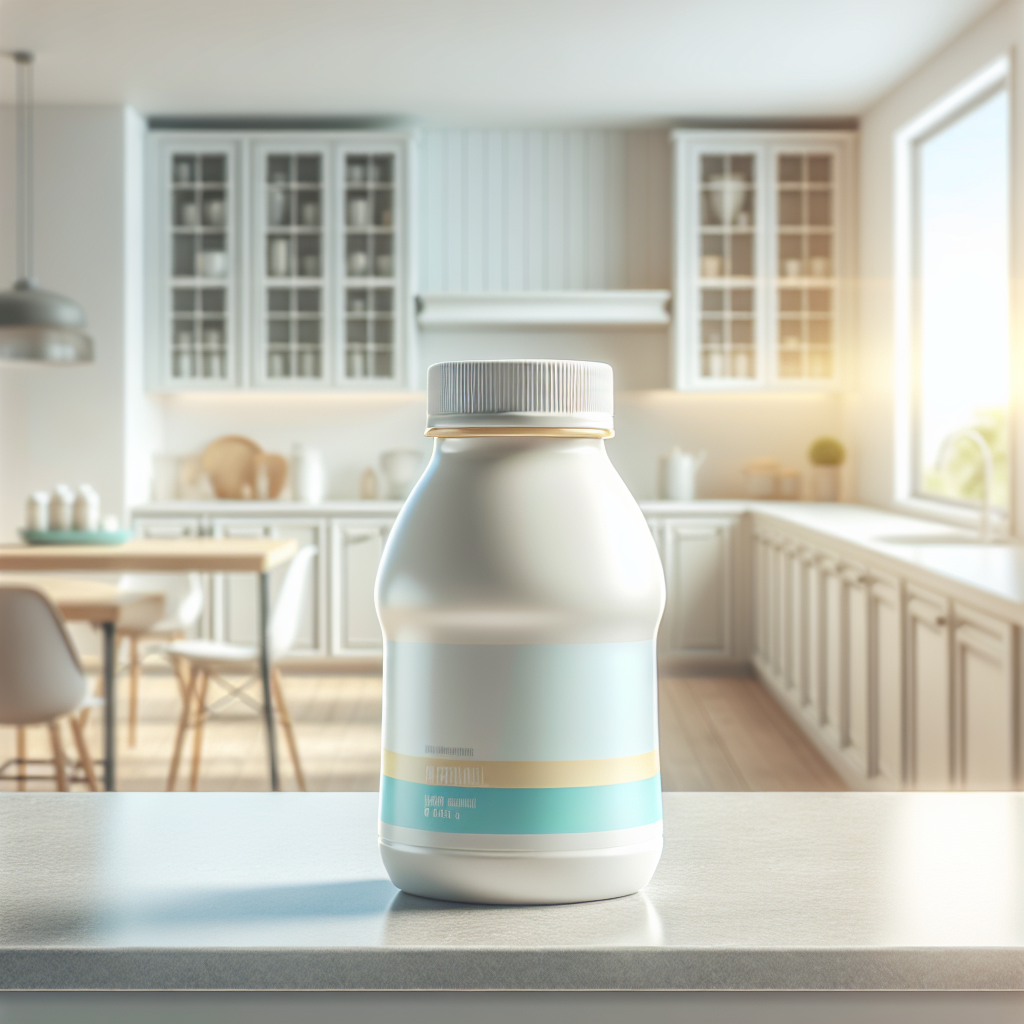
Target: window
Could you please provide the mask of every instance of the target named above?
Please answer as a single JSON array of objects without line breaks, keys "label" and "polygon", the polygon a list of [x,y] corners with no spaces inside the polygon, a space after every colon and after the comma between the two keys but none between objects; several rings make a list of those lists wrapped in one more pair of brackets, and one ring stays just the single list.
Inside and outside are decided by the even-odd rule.
[{"label": "window", "polygon": [[1004,80],[991,83],[910,140],[910,335],[911,493],[917,497],[951,503],[979,502],[984,491],[984,457],[976,439],[983,439],[993,459],[992,505],[1008,511],[1010,486],[1008,413],[1010,398],[1009,289],[1009,99]]}]

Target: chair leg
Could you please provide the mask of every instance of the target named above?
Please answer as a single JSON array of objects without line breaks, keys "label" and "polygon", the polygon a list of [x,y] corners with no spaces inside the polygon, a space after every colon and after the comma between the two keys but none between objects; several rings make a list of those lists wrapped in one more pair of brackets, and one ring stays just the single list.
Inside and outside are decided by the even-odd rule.
[{"label": "chair leg", "polygon": [[[171,655],[172,668],[178,685],[180,694],[183,700],[184,700],[189,684],[189,677],[190,669],[187,660],[176,655]],[[175,639],[184,636],[181,634],[175,634]]]},{"label": "chair leg", "polygon": [[207,716],[206,699],[209,677],[209,672],[202,672],[198,693],[195,698],[195,724],[193,744],[193,757],[190,787],[193,792],[197,791],[205,720]]},{"label": "chair leg", "polygon": [[184,687],[180,717],[171,760],[167,785],[167,791],[173,791],[175,787],[186,731],[188,727],[193,696],[198,680],[199,671],[193,668]]},{"label": "chair leg", "polygon": [[52,749],[56,770],[58,789],[64,793],[69,790],[66,770],[64,753],[61,741],[59,726],[56,722],[50,722],[48,727],[50,735]]},{"label": "chair leg", "polygon": [[95,771],[93,762],[87,746],[82,728],[77,716],[71,714],[69,721],[77,751],[90,789],[95,792],[99,790],[98,780]]},{"label": "chair leg", "polygon": [[130,678],[129,701],[129,719],[128,742],[129,747],[134,747],[136,743],[136,733],[138,717],[138,695],[140,671],[139,650],[139,637],[132,634],[129,638],[129,662]]},{"label": "chair leg", "polygon": [[[25,763],[27,754],[26,735],[26,729],[22,726],[16,726],[16,757],[19,763],[19,770],[18,774],[22,776],[26,775],[26,767]],[[17,791],[25,791],[26,787],[26,779],[20,778],[17,783]]]},{"label": "chair leg", "polygon": [[307,787],[301,765],[295,736],[284,696],[280,672],[276,666],[271,669],[271,683],[273,696],[278,708],[279,715],[291,756],[299,789],[306,792]]}]

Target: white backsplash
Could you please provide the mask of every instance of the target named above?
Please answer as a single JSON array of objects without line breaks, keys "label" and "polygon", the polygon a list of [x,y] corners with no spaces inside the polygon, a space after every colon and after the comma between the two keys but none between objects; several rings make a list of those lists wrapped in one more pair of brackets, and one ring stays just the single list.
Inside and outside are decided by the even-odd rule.
[{"label": "white backsplash", "polygon": [[[742,465],[754,457],[773,456],[787,465],[803,467],[809,441],[825,433],[843,437],[842,404],[839,395],[692,395],[663,390],[627,390],[616,393],[616,437],[607,444],[610,457],[638,501],[658,497],[658,460],[675,445],[691,451],[707,450],[708,456],[697,477],[697,497],[735,497],[743,495]],[[337,499],[358,498],[360,476],[367,465],[379,470],[379,454],[393,448],[414,448],[428,458],[432,442],[424,436],[425,396],[423,392],[390,395],[298,396],[251,395],[219,396],[190,395],[154,399],[161,414],[166,451],[177,454],[198,453],[211,439],[233,432],[252,438],[267,451],[288,455],[296,441],[322,449],[327,471],[327,497]]]}]

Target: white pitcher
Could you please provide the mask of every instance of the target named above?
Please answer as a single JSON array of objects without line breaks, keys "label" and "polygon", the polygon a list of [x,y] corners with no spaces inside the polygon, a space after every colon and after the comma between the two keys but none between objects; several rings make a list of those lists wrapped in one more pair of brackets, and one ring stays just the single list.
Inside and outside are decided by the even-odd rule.
[{"label": "white pitcher", "polygon": [[695,499],[695,482],[696,474],[706,458],[706,450],[697,454],[685,453],[677,445],[663,460],[661,497],[668,500],[691,501]]},{"label": "white pitcher", "polygon": [[321,451],[302,444],[294,444],[291,465],[291,474],[293,499],[300,502],[317,504],[324,500],[326,488],[326,474]]}]

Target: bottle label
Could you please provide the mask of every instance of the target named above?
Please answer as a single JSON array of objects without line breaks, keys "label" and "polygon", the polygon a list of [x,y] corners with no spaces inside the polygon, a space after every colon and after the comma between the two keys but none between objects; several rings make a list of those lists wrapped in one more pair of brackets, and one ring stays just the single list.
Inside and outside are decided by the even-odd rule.
[{"label": "bottle label", "polygon": [[598,644],[466,645],[388,642],[385,654],[384,718],[380,812],[383,823],[435,832],[508,835],[597,832],[641,827],[661,821],[661,793],[658,751],[656,654],[654,641]]}]

